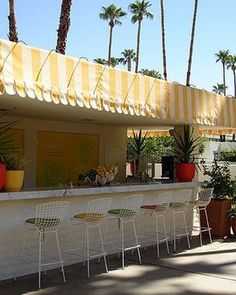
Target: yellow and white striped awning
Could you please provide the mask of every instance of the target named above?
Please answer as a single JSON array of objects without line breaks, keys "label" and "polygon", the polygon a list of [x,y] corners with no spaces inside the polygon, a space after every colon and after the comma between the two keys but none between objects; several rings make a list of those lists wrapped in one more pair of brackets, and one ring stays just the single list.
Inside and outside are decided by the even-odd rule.
[{"label": "yellow and white striped awning", "polygon": [[231,135],[236,134],[236,129],[232,128],[226,128],[220,129],[216,128],[215,130],[215,128],[211,129],[206,129],[204,128],[199,130],[199,134],[202,136],[217,135]]},{"label": "yellow and white striped awning", "polygon": [[[168,130],[166,129],[158,129],[154,130],[146,129],[142,129],[142,136],[147,133],[147,137],[163,137],[170,136],[169,132],[169,128]],[[139,129],[128,129],[127,132],[127,136],[129,137],[133,137],[134,133],[137,134],[139,131]]]},{"label": "yellow and white striped awning", "polygon": [[[230,128],[224,128],[220,129],[212,127],[212,128],[207,129],[203,127],[200,127],[198,131],[199,135],[202,136],[208,136],[213,135],[211,136],[218,135],[231,135],[236,134],[236,129]],[[147,136],[150,137],[162,137],[170,136],[170,132],[169,131],[175,127],[171,127],[168,129],[142,129],[142,136],[147,133]],[[129,137],[133,137],[134,133],[136,134],[138,133],[140,129],[128,129],[127,132],[127,136]]]},{"label": "yellow and white striped awning", "polygon": [[227,127],[228,128],[236,128],[236,102],[233,98],[225,97],[206,91],[160,80],[134,73],[123,71],[106,66],[89,62],[84,59],[77,59],[55,53],[54,51],[47,51],[30,47],[17,43],[10,42],[5,40],[0,40],[0,94],[7,93],[11,95],[17,95],[54,103],[95,109],[132,115],[150,117],[180,123],[185,123]]}]

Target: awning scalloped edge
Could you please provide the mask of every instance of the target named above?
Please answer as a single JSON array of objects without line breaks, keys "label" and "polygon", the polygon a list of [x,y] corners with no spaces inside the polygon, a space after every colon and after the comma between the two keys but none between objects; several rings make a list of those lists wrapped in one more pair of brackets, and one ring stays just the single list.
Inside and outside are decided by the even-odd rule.
[{"label": "awning scalloped edge", "polygon": [[104,110],[108,112],[159,119],[171,123],[186,123],[213,126],[219,126],[231,128],[236,128],[236,100],[195,88],[187,87],[177,83],[172,83],[135,73],[125,71],[89,62],[83,59],[78,59],[58,54],[53,51],[47,51],[0,39],[0,94],[18,95],[20,97],[28,97],[51,103],[67,105],[96,110]]},{"label": "awning scalloped edge", "polygon": [[41,101],[52,102],[56,104],[63,103],[61,104],[74,106],[85,107],[88,109],[92,108],[98,110],[104,110],[108,111],[140,116],[146,116],[154,118],[158,117],[156,113],[156,105],[145,105],[140,103],[139,105],[128,103],[129,101],[127,99],[127,103],[122,103],[121,100],[114,100],[111,98],[104,97],[98,94],[90,93],[83,93],[79,90],[70,88],[68,89],[61,89],[55,86],[48,88],[44,86],[38,82],[34,83],[32,82],[28,83],[24,81],[16,81],[4,82],[2,78],[0,78],[0,95],[6,93],[10,95],[15,95],[17,94],[21,97],[25,97],[27,96],[33,99],[37,98],[37,99]]}]

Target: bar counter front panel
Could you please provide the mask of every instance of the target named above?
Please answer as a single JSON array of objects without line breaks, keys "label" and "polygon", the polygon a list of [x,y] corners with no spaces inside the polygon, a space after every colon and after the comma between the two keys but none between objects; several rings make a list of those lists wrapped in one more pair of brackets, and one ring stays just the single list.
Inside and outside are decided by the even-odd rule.
[{"label": "bar counter front panel", "polygon": [[[25,254],[32,254],[32,248],[36,254],[32,260],[26,259],[30,263],[18,262],[17,258],[20,253],[23,241],[24,233],[24,222],[27,218],[34,217],[36,206],[41,203],[59,200],[65,200],[69,201],[69,208],[67,217],[59,231],[59,237],[62,249],[62,253],[65,249],[69,238],[69,233],[71,226],[71,217],[77,213],[86,211],[88,201],[92,199],[105,197],[112,198],[112,208],[119,208],[122,197],[139,193],[144,195],[143,204],[153,203],[160,193],[170,190],[192,189],[192,199],[194,199],[201,184],[198,182],[193,182],[179,183],[175,183],[137,184],[114,184],[98,187],[85,187],[71,188],[49,189],[35,189],[18,192],[0,192],[0,199],[0,280],[11,278],[37,272],[38,268],[37,263],[37,249],[38,244],[37,233],[29,232],[29,240]],[[66,265],[72,264],[82,261],[84,236],[83,226],[74,226],[74,231],[72,244],[79,248],[78,257],[70,253],[63,253],[63,257]],[[109,223],[108,227],[109,231],[108,236],[110,241],[114,241],[118,233],[117,221],[105,220],[103,229],[105,232],[105,224]],[[55,241],[53,235],[49,235],[47,239],[47,253],[55,256]],[[172,236],[172,216],[168,213],[166,217],[167,230]],[[192,208],[189,208],[187,214],[187,225],[192,228],[193,212]],[[109,254],[115,253],[116,249],[108,244],[106,249]],[[119,259],[117,262],[117,268],[121,267]],[[108,268],[109,266],[109,256],[108,258]]]}]

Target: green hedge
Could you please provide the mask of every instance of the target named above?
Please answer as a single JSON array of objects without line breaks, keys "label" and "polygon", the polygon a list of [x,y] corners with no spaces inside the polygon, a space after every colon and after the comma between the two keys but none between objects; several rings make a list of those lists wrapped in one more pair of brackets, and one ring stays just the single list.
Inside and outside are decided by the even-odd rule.
[{"label": "green hedge", "polygon": [[218,160],[223,161],[232,162],[236,162],[236,150],[233,150],[229,151],[225,151],[221,152]]}]

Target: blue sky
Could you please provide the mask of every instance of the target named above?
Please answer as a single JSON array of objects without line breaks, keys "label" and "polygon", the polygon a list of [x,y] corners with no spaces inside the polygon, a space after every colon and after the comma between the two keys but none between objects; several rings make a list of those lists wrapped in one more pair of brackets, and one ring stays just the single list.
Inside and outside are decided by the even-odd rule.
[{"label": "blue sky", "polygon": [[[222,71],[220,63],[216,64],[214,54],[221,49],[229,49],[232,54],[236,54],[235,30],[236,26],[236,20],[235,16],[236,6],[236,0],[199,0],[199,4],[194,51],[192,68],[191,83],[200,88],[211,90],[213,85],[222,81]],[[68,37],[67,48],[67,54],[76,57],[86,56],[90,60],[99,57],[107,58],[108,42],[108,26],[107,22],[100,20],[99,15],[102,6],[107,6],[113,3],[127,11],[127,7],[131,1],[119,0],[73,0],[71,18],[71,25]],[[61,0],[15,0],[15,6],[19,39],[24,40],[28,45],[49,50],[55,48],[60,11]],[[168,80],[184,84],[185,82],[194,0],[165,0],[166,37],[168,76]],[[142,28],[140,62],[140,68],[146,68],[158,70],[162,73],[162,62],[159,0],[149,0],[152,4],[150,10],[154,15],[154,20],[144,20]],[[137,26],[130,21],[131,16],[129,12],[127,16],[123,19],[121,27],[116,26],[114,30],[113,47],[113,56],[118,57],[124,49],[135,49]],[[8,0],[0,0],[0,38],[6,39],[8,32]],[[233,94],[232,87],[232,73],[228,71],[227,76],[228,94]]]}]

